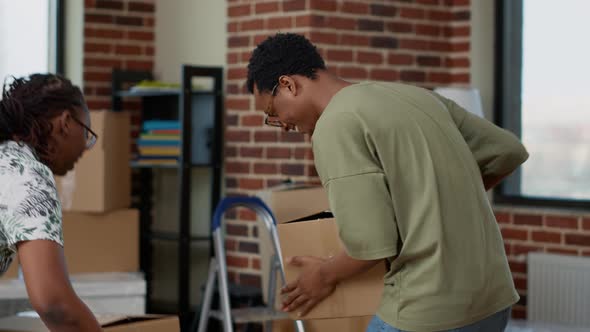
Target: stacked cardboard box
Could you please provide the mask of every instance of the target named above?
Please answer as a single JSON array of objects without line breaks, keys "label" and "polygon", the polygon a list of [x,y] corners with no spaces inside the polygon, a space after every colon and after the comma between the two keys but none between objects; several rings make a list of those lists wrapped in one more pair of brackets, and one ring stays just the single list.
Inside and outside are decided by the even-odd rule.
[{"label": "stacked cardboard box", "polygon": [[[105,332],[157,332],[164,331],[171,332],[180,331],[178,317],[171,317],[152,315],[145,315],[141,316],[98,316],[97,318],[102,327]],[[44,332],[48,331],[39,318],[33,317],[19,317],[15,316],[0,319],[0,332]]]},{"label": "stacked cardboard box", "polygon": [[[272,210],[277,222],[281,248],[281,254],[284,258],[299,255],[309,255],[323,257],[328,257],[335,254],[344,248],[339,239],[335,219],[329,214],[319,212],[329,210],[329,203],[325,191],[320,187],[281,187],[261,192],[257,195],[262,198]],[[379,264],[372,269],[350,280],[341,283],[333,293],[303,318],[306,330],[311,332],[322,331],[364,331],[378,307],[383,286],[383,277],[386,272],[385,264]],[[261,259],[263,263],[269,262],[273,251],[268,237],[261,236]],[[273,331],[294,331],[294,325],[292,320],[284,320],[273,323]],[[290,266],[285,266],[285,271],[287,282],[295,280],[299,273],[298,269]],[[263,287],[267,282],[271,265],[267,263],[262,270]],[[280,297],[277,290],[277,301],[274,306],[279,307]],[[302,245],[302,239],[305,239],[305,245]],[[265,292],[265,300],[269,297]]]}]

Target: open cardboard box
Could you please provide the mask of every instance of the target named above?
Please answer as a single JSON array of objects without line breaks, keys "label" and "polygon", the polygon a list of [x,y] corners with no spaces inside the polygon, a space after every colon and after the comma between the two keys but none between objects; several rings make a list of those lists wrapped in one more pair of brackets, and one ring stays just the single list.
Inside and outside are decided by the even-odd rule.
[{"label": "open cardboard box", "polygon": [[[304,320],[309,319],[342,318],[347,317],[370,316],[375,314],[379,305],[383,288],[383,278],[386,272],[385,260],[382,264],[378,264],[371,269],[356,277],[339,284],[334,292],[320,303],[306,315],[300,318]],[[339,239],[337,226],[333,215],[327,211],[278,225],[278,233],[280,241],[282,254],[284,261],[288,257],[306,255],[322,257],[329,257],[335,255],[345,248]],[[295,280],[299,274],[299,268],[287,265],[284,267],[287,283]],[[291,313],[291,318],[297,319],[296,313]]]},{"label": "open cardboard box", "polygon": [[[105,332],[162,332],[160,331],[173,332],[180,331],[178,318],[174,316],[146,315],[136,316],[104,315],[105,316],[98,315],[97,319],[103,328]],[[44,332],[49,331],[38,317],[31,317],[13,316],[0,319],[0,332]]]}]

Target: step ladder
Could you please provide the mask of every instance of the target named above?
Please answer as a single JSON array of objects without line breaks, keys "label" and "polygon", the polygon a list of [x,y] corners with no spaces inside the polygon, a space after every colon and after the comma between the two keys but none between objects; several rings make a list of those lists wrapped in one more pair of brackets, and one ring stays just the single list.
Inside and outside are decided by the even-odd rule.
[{"label": "step ladder", "polygon": [[[215,318],[222,322],[224,332],[233,332],[233,323],[251,323],[256,322],[265,323],[265,332],[271,332],[273,320],[290,319],[286,313],[278,311],[274,308],[276,286],[276,276],[278,271],[283,285],[285,284],[285,277],[274,215],[262,200],[256,197],[230,197],[222,199],[214,213],[212,224],[213,237],[215,256],[211,259],[206,287],[197,332],[206,332],[209,318]],[[268,289],[268,302],[266,306],[232,309],[230,304],[225,251],[225,243],[221,224],[224,213],[234,207],[243,207],[251,209],[260,217],[269,233],[273,247],[274,253],[272,257]],[[211,310],[211,304],[216,282],[217,282],[220,300],[220,310]],[[294,324],[297,332],[305,332],[302,320],[295,320]]]}]

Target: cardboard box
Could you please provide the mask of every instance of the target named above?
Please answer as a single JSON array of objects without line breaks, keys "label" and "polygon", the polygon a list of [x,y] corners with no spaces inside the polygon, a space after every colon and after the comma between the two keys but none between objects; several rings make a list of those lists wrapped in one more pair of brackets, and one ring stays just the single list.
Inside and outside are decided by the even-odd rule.
[{"label": "cardboard box", "polygon": [[17,254],[16,254],[13,260],[13,261],[6,272],[0,276],[0,279],[13,279],[18,277],[18,272],[19,266],[18,261]]},{"label": "cardboard box", "polygon": [[94,147],[86,152],[69,173],[62,177],[56,177],[56,183],[63,210],[69,211],[101,213],[123,208],[128,208],[131,203],[131,175],[129,163],[130,159],[130,119],[129,114],[123,112],[93,111],[91,115],[91,127],[99,137]]},{"label": "cardboard box", "polygon": [[[314,214],[320,211],[324,211],[329,210],[329,203],[327,194],[322,186],[310,186],[282,185],[258,192],[257,195],[266,203],[273,213],[278,224]],[[259,237],[260,244],[261,270],[261,277],[263,297],[265,304],[268,298],[268,284],[270,276],[270,262],[273,251],[272,243],[264,225],[259,225],[261,235]],[[281,286],[279,277],[277,274],[277,288]]]},{"label": "cardboard box", "polygon": [[[178,318],[173,316],[146,315],[140,316],[114,316],[97,316],[97,319],[105,332],[162,332],[160,331],[173,332],[180,331]],[[13,316],[0,319],[0,332],[44,332],[49,331],[39,318],[31,317],[21,317]]]},{"label": "cardboard box", "polygon": [[[306,332],[365,332],[373,316],[362,316],[360,317],[355,317],[328,319],[308,320],[304,321],[304,327]],[[296,332],[295,326],[293,320],[281,320],[273,322],[272,332]]]},{"label": "cardboard box", "polygon": [[[334,292],[320,303],[301,319],[312,319],[335,318],[363,316],[370,316],[375,314],[379,305],[383,288],[383,278],[387,271],[384,262],[354,278],[340,283]],[[330,213],[321,213],[306,218],[278,225],[278,230],[283,258],[305,255],[321,257],[329,257],[337,254],[344,248],[339,238],[336,222]],[[285,271],[287,282],[295,280],[299,276],[300,269],[286,264]],[[295,318],[296,313],[291,313],[291,318]]]},{"label": "cardboard box", "polygon": [[94,214],[70,212],[63,212],[64,250],[69,273],[114,272],[135,272],[139,270],[139,211],[134,209],[119,210],[105,214]]}]

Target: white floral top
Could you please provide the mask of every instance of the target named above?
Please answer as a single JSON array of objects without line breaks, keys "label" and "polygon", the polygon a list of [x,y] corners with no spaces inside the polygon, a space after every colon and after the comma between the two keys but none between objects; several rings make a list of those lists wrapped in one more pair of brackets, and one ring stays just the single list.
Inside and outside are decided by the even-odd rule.
[{"label": "white floral top", "polygon": [[21,241],[42,239],[54,241],[63,246],[62,225],[62,215],[61,206],[57,192],[54,178],[50,169],[39,161],[32,149],[28,146],[11,141],[0,142],[0,276],[7,270],[16,253],[16,244]]}]

